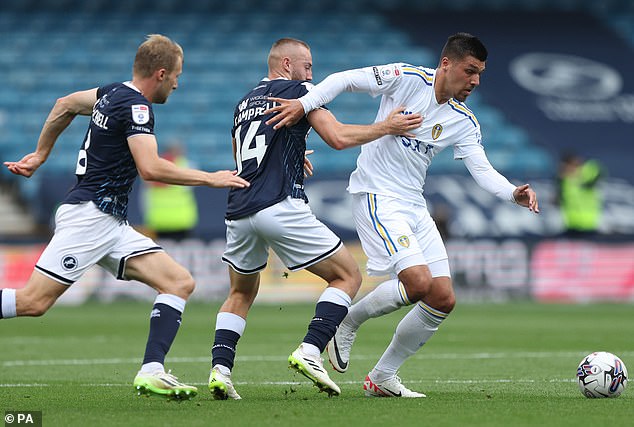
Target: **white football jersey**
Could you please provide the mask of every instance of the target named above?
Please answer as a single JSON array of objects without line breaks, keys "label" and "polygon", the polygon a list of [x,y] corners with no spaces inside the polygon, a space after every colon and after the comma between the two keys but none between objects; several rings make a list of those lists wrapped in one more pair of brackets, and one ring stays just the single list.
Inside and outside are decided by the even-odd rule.
[{"label": "white football jersey", "polygon": [[434,156],[447,147],[453,146],[454,159],[462,159],[476,153],[483,153],[480,126],[474,114],[462,103],[454,99],[442,104],[437,103],[434,90],[435,69],[414,66],[403,63],[396,63],[370,67],[344,72],[346,79],[352,79],[354,91],[366,92],[375,97],[381,94],[382,98],[375,122],[385,119],[393,109],[403,105],[406,109],[405,113],[420,113],[423,117],[422,126],[410,132],[416,134],[414,138],[388,135],[362,146],[356,169],[351,175],[348,190],[352,194],[364,192],[384,195],[404,199],[424,205],[423,188],[428,168]]}]

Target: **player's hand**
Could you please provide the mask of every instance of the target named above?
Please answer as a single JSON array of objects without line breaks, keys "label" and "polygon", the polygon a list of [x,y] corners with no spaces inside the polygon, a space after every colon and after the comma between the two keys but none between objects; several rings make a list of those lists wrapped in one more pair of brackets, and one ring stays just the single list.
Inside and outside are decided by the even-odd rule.
[{"label": "player's hand", "polygon": [[308,155],[314,153],[314,150],[307,150],[305,151],[304,164],[304,177],[312,176],[314,168],[311,162],[308,158]]},{"label": "player's hand", "polygon": [[532,212],[539,213],[539,210],[537,198],[535,191],[530,188],[529,184],[525,184],[517,187],[516,188],[513,193],[514,198],[517,204],[526,207]]},{"label": "player's hand", "polygon": [[407,132],[417,128],[423,123],[423,118],[419,113],[411,114],[402,114],[407,109],[402,106],[391,111],[387,118],[383,121],[387,128],[387,134],[394,135],[400,135],[413,138],[417,135]]},{"label": "player's hand", "polygon": [[245,188],[250,186],[250,183],[237,175],[237,171],[222,170],[215,172],[209,172],[210,178],[209,186],[217,188],[229,187],[236,188]]},{"label": "player's hand", "polygon": [[268,125],[276,124],[272,128],[278,129],[284,126],[291,126],[297,123],[305,114],[304,109],[300,101],[296,99],[289,99],[270,97],[267,100],[280,104],[266,110],[265,110],[263,114],[276,114],[265,123]]},{"label": "player's hand", "polygon": [[37,152],[33,152],[23,157],[20,161],[14,162],[4,162],[4,164],[8,169],[11,172],[15,174],[27,177],[31,177],[40,166],[44,163],[44,159]]}]

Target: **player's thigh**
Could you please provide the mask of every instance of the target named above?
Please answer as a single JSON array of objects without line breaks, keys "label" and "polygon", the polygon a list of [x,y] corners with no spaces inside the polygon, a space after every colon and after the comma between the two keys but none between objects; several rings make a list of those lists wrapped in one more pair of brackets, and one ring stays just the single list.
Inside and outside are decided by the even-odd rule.
[{"label": "player's thigh", "polygon": [[[424,209],[419,212],[416,218],[416,226],[414,227],[416,239],[421,250],[426,260],[428,265],[434,264],[432,271],[432,277],[446,276],[450,276],[447,251],[439,231],[428,210]],[[438,261],[446,261],[443,263]]]},{"label": "player's thigh", "polygon": [[55,216],[55,233],[38,260],[35,267],[42,274],[64,285],[71,285],[83,275],[85,271],[96,264],[116,246],[120,235],[121,224],[111,216],[98,210],[93,203],[83,203],[75,205],[63,204],[57,210]]},{"label": "player's thigh", "polygon": [[36,270],[34,270],[27,283],[23,288],[16,290],[16,311],[18,315],[38,316],[44,314],[69,287],[69,285],[65,285],[43,274]]},{"label": "player's thigh", "polygon": [[126,263],[125,268],[125,278],[128,280],[136,280],[145,283],[159,292],[173,294],[185,299],[193,292],[194,286],[194,280],[188,270],[186,269],[165,252],[151,252],[129,258]]},{"label": "player's thigh", "polygon": [[361,285],[361,274],[356,262],[346,247],[344,245],[340,250],[319,262],[308,267],[307,270],[346,292],[353,298]]},{"label": "player's thigh", "polygon": [[277,204],[257,213],[254,218],[254,222],[258,235],[265,239],[273,250],[287,267],[292,271],[303,269],[327,259],[340,250],[343,245],[340,238],[314,216],[308,205],[303,200],[288,198]]},{"label": "player's thigh", "polygon": [[252,223],[252,216],[247,217],[234,220],[226,220],[226,243],[225,250],[222,257],[222,261],[230,266],[231,270],[241,274],[254,274],[262,270],[266,267],[269,254],[269,246],[265,239],[257,232]]},{"label": "player's thigh", "polygon": [[427,263],[418,242],[415,228],[416,222],[417,209],[425,209],[421,207],[414,207],[409,203],[396,199],[373,194],[362,193],[353,195],[353,216],[358,235],[365,253],[368,258],[368,272],[373,275],[395,275],[405,268],[415,265],[423,265]]}]

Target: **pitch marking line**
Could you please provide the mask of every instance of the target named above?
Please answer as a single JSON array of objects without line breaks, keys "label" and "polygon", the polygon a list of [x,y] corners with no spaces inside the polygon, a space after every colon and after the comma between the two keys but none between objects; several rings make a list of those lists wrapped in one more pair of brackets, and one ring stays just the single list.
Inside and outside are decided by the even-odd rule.
[{"label": "pitch marking line", "polygon": [[[592,351],[576,351],[574,352],[508,352],[486,353],[462,353],[418,354],[412,357],[413,359],[426,360],[466,360],[507,359],[511,358],[516,359],[570,358],[582,358]],[[141,363],[139,358],[99,358],[95,359],[61,359],[39,360],[21,360],[5,361],[1,363],[1,367],[40,366],[65,366],[135,364]],[[287,360],[287,356],[236,356],[236,362],[281,362]],[[168,357],[168,363],[210,363],[210,356],[203,357]],[[377,360],[380,355],[352,355],[351,360]],[[618,352],[619,356],[623,358],[634,357],[634,350],[625,352]]]},{"label": "pitch marking line", "polygon": [[[407,383],[420,384],[467,384],[518,383],[532,384],[543,383],[575,383],[578,381],[574,378],[566,379],[546,379],[542,380],[524,379],[507,379],[467,380],[452,379],[442,380],[438,379],[434,380],[408,380]],[[260,382],[246,381],[238,381],[233,384],[244,386],[250,386],[273,385],[286,386],[295,385],[310,384],[309,382],[287,381],[264,381]],[[0,388],[39,387],[48,387],[57,386],[60,384],[20,383],[15,383],[11,384],[0,384]],[[131,383],[111,383],[101,384],[85,383],[78,386],[93,387],[132,387]],[[337,384],[354,385],[362,385],[364,381],[338,381]],[[190,382],[190,384],[201,387],[207,386],[207,382],[203,383]]]}]

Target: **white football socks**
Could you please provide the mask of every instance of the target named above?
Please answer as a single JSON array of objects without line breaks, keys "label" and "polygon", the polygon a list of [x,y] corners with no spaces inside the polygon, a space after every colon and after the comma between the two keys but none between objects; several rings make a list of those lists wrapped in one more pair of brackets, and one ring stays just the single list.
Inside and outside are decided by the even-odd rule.
[{"label": "white football socks", "polygon": [[1,313],[4,319],[16,317],[17,313],[16,302],[16,289],[6,288],[1,290],[2,293],[1,298],[0,314]]},{"label": "white football socks", "polygon": [[392,340],[388,347],[372,371],[370,376],[376,381],[381,382],[396,375],[397,371],[401,367],[405,360],[411,356],[431,338],[448,314],[435,309],[419,301],[399,323]]},{"label": "white football socks", "polygon": [[404,286],[398,279],[392,279],[380,284],[372,291],[359,301],[351,306],[344,322],[354,330],[358,329],[360,325],[368,319],[378,317],[392,312],[405,305],[412,305],[407,296]]}]

